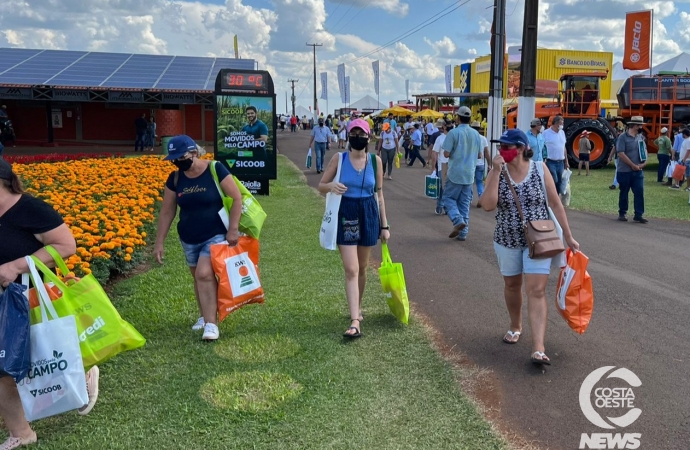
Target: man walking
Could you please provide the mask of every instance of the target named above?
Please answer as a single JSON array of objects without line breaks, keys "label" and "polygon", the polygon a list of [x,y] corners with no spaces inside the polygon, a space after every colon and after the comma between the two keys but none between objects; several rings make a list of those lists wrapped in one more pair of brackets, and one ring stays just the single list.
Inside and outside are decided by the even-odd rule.
[{"label": "man walking", "polygon": [[663,178],[666,172],[666,170],[670,162],[672,148],[672,144],[668,136],[668,127],[663,127],[660,131],[661,135],[654,141],[658,149],[657,156],[659,164],[657,176],[657,183],[663,183]]},{"label": "man walking", "polygon": [[530,129],[526,131],[526,133],[529,143],[530,147],[533,151],[532,160],[536,162],[542,162],[544,159],[544,155],[545,145],[544,138],[541,131],[542,125],[541,120],[535,117],[530,123]]},{"label": "man walking", "polygon": [[483,150],[479,133],[470,127],[471,111],[468,107],[463,106],[457,110],[459,125],[448,133],[442,146],[445,157],[449,158],[447,177],[443,192],[443,204],[453,225],[453,229],[448,238],[456,238],[461,241],[465,241],[469,231],[469,210],[473,194],[473,184],[475,180],[475,171],[479,153]]},{"label": "man walking", "polygon": [[140,117],[135,120],[135,129],[136,133],[135,148],[135,152],[139,151],[144,152],[144,137],[146,133],[148,125],[146,118],[146,114],[142,113]]},{"label": "man walking", "polygon": [[420,151],[422,143],[422,132],[420,129],[420,124],[415,122],[414,126],[414,130],[411,136],[412,150],[410,156],[410,160],[408,164],[409,167],[412,167],[417,158],[419,159],[423,167],[426,167],[427,164],[424,158],[421,156]]},{"label": "man walking", "polygon": [[332,135],[330,129],[324,125],[324,121],[323,117],[318,117],[318,126],[313,128],[311,132],[311,138],[309,148],[315,143],[314,151],[316,155],[316,169],[318,175],[323,171],[323,164],[328,143]]},{"label": "man walking", "polygon": [[626,131],[619,136],[616,143],[616,147],[618,158],[617,171],[616,175],[620,190],[619,195],[619,221],[628,221],[626,216],[629,205],[629,192],[632,188],[634,199],[634,214],[633,221],[644,224],[649,221],[643,218],[644,208],[644,175],[643,170],[646,165],[646,161],[641,161],[640,150],[640,138],[639,133],[644,123],[644,118],[640,116],[633,116],[626,125]]},{"label": "man walking", "polygon": [[565,186],[562,186],[562,176],[565,169],[569,168],[567,151],[566,146],[566,136],[562,129],[563,125],[563,117],[558,115],[553,118],[551,127],[543,132],[543,136],[547,151],[547,157],[546,164],[555,182],[558,193],[561,194],[565,193]]}]

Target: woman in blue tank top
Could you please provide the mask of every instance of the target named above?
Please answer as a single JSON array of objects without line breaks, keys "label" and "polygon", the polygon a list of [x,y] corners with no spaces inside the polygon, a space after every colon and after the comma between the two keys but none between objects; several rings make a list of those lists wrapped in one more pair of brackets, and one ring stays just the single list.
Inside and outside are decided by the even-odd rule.
[{"label": "woman in blue tank top", "polygon": [[[338,218],[337,242],[344,267],[346,283],[345,287],[351,320],[351,325],[343,336],[350,338],[360,337],[362,316],[361,302],[366,282],[366,272],[372,247],[376,245],[379,238],[385,243],[390,237],[390,229],[386,218],[384,198],[382,190],[383,174],[381,158],[366,151],[370,136],[370,129],[368,123],[361,119],[355,119],[348,126],[350,151],[334,154],[319,184],[319,192],[324,193],[331,192],[342,195]],[[342,159],[340,181],[334,181],[340,157]],[[376,162],[374,171],[374,158]]]}]

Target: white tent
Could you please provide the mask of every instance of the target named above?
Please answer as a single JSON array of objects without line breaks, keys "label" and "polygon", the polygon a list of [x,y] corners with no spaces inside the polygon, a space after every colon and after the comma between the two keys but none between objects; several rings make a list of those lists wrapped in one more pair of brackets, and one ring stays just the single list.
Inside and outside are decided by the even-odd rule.
[{"label": "white tent", "polygon": [[301,118],[306,115],[307,119],[312,118],[312,114],[310,110],[307,108],[299,105],[295,107],[295,112],[298,117]]},{"label": "white tent", "polygon": [[643,72],[626,69],[623,69],[622,62],[618,62],[613,65],[612,72],[612,80],[624,80],[634,75],[639,74]]},{"label": "white tent", "polygon": [[385,109],[387,106],[384,104],[379,103],[376,99],[368,95],[361,99],[349,105],[350,108],[360,111],[365,110],[369,111]]},{"label": "white tent", "polygon": [[677,56],[657,65],[652,68],[652,73],[656,74],[663,71],[668,72],[681,72],[688,73],[690,70],[690,54],[683,52]]}]

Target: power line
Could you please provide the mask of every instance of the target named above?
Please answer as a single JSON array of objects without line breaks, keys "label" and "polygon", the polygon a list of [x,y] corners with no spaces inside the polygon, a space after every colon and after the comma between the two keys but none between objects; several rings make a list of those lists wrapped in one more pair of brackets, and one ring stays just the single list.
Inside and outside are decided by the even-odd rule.
[{"label": "power line", "polygon": [[441,19],[447,14],[451,13],[473,0],[465,0],[464,2],[456,6],[451,5],[450,7],[445,8],[419,24],[385,44],[351,61],[347,64],[351,64],[369,56],[382,50],[418,32]]},{"label": "power line", "polygon": [[342,26],[337,30],[332,32],[334,34],[338,33],[340,31],[344,28],[355,18],[365,9],[370,6],[373,1],[374,0],[371,0],[353,16]]},{"label": "power line", "polygon": [[349,12],[352,8],[354,5],[355,3],[354,0],[348,9],[343,16],[341,16],[340,20],[332,27],[335,28]]}]

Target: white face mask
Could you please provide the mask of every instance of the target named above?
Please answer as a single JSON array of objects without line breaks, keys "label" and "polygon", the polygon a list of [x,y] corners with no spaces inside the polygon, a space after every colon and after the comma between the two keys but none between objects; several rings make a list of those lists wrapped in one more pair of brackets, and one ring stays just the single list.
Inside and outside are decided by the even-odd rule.
[{"label": "white face mask", "polygon": [[558,131],[563,130],[563,125],[562,124],[558,127],[559,129],[560,130]]}]

